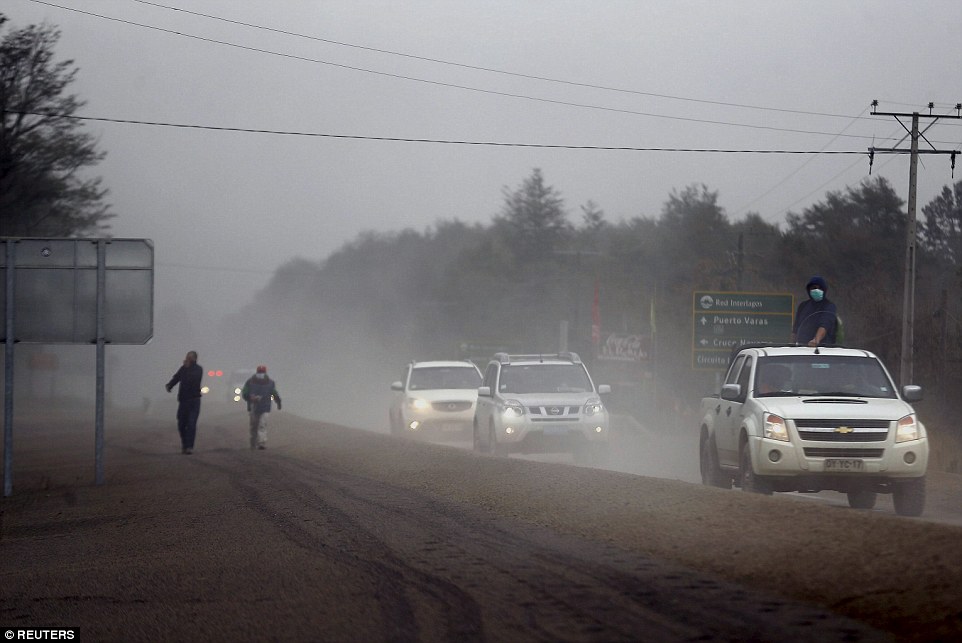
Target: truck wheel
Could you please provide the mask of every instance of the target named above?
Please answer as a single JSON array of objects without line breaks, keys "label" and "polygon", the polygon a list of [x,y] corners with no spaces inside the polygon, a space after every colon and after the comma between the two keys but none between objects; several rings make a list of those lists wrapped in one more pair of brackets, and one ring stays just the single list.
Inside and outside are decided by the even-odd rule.
[{"label": "truck wheel", "polygon": [[709,437],[703,441],[700,452],[700,464],[701,480],[703,485],[712,486],[726,489],[730,489],[732,485],[732,481],[731,477],[722,471],[718,463],[717,451],[713,439]]},{"label": "truck wheel", "polygon": [[925,488],[925,477],[922,477],[896,482],[893,492],[893,502],[896,513],[901,516],[916,517],[920,516],[924,511],[926,493]]},{"label": "truck wheel", "polygon": [[875,507],[877,498],[877,493],[873,491],[863,489],[847,492],[848,503],[850,507],[856,509],[871,509]]},{"label": "truck wheel", "polygon": [[739,475],[740,485],[743,491],[768,495],[773,493],[770,485],[754,473],[752,466],[751,455],[748,440],[741,448],[740,458]]},{"label": "truck wheel", "polygon": [[393,415],[389,414],[389,421],[390,431],[391,435],[398,436],[402,433],[400,429],[400,421],[396,422]]},{"label": "truck wheel", "polygon": [[589,448],[589,458],[591,466],[598,468],[603,468],[607,467],[610,459],[610,449],[608,443],[592,443]]},{"label": "truck wheel", "polygon": [[609,445],[606,443],[587,443],[576,446],[572,452],[574,464],[585,466],[589,466],[597,468],[603,468],[607,466],[609,459]]},{"label": "truck wheel", "polygon": [[489,445],[488,454],[504,458],[508,454],[507,447],[498,444],[496,437],[496,431],[493,423],[489,428]]},{"label": "truck wheel", "polygon": [[473,451],[477,453],[483,453],[483,444],[481,440],[479,429],[476,423],[473,426]]}]

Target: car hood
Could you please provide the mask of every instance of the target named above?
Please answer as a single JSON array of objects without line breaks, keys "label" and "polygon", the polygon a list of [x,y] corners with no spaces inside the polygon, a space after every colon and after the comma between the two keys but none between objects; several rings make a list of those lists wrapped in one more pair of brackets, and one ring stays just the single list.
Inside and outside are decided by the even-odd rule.
[{"label": "car hood", "polygon": [[547,393],[513,394],[507,393],[503,394],[504,398],[518,401],[525,406],[548,406],[583,405],[590,399],[600,399],[599,395],[593,392],[588,392],[584,393]]},{"label": "car hood", "polygon": [[817,419],[822,418],[845,419],[877,419],[894,421],[915,412],[911,405],[899,399],[891,399],[847,397],[802,396],[787,398],[762,398],[757,400],[764,409],[788,419]]},{"label": "car hood", "polygon": [[423,390],[409,390],[405,393],[407,397],[423,399],[430,402],[439,401],[464,401],[475,402],[477,398],[477,389],[425,389]]}]

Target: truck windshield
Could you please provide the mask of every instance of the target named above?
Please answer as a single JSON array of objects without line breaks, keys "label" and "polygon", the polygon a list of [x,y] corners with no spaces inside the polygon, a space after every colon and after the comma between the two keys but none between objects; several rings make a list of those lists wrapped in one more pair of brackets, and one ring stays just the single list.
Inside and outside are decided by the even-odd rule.
[{"label": "truck windshield", "polygon": [[896,398],[895,388],[879,361],[870,357],[822,355],[772,356],[759,358],[755,374],[754,393],[755,397],[798,396],[843,396],[885,398]]},{"label": "truck windshield", "polygon": [[506,365],[502,368],[499,389],[501,393],[527,394],[532,393],[579,393],[590,392],[594,390],[591,382],[583,366],[579,364],[555,364],[515,365]]},{"label": "truck windshield", "polygon": [[474,367],[466,366],[464,367],[424,367],[412,369],[408,389],[413,390],[458,389],[475,389],[480,386],[481,377]]}]

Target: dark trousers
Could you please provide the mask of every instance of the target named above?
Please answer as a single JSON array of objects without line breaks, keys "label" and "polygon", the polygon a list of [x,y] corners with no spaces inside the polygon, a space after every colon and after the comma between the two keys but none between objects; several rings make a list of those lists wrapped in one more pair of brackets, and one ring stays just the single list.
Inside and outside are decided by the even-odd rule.
[{"label": "dark trousers", "polygon": [[191,399],[179,401],[177,413],[178,429],[181,439],[183,448],[188,449],[193,449],[196,433],[196,427],[200,409],[201,398],[195,398]]}]

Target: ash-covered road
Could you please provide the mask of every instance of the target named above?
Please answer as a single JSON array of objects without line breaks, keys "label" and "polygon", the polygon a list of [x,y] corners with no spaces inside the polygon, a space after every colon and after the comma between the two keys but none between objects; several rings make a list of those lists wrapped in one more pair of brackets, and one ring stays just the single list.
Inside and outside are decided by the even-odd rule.
[{"label": "ash-covered road", "polygon": [[477,456],[462,449],[410,442],[305,420],[283,413],[274,414],[268,451],[247,450],[245,414],[208,405],[202,414],[196,453],[180,455],[171,418],[107,415],[106,486],[94,487],[92,414],[19,414],[15,423],[14,495],[0,504],[0,626],[79,628],[83,640],[507,640],[584,641],[643,640],[864,640],[957,638],[962,632],[962,529],[887,515],[705,488],[693,484],[547,462]]}]

